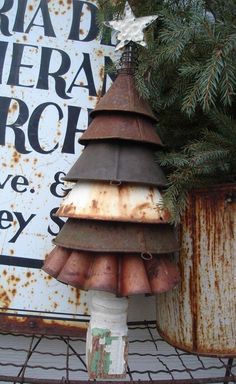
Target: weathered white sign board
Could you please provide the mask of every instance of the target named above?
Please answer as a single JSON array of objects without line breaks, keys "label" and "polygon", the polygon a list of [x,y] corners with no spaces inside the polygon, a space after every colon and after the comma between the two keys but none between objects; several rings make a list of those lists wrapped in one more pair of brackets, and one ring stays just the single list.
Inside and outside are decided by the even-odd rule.
[{"label": "weathered white sign board", "polygon": [[[99,97],[111,85],[111,78],[104,75],[104,65],[114,59],[114,47],[111,41],[106,41],[100,36],[96,23],[97,6],[94,1],[64,0],[0,0],[0,162],[1,166],[0,181],[0,309],[1,315],[12,315],[0,317],[0,329],[10,329],[47,328],[49,323],[55,327],[55,321],[62,319],[86,319],[87,307],[85,293],[59,283],[40,270],[45,256],[53,247],[51,241],[57,234],[63,224],[62,219],[53,216],[62,199],[69,187],[64,185],[62,179],[77,159],[82,148],[78,143],[79,136],[87,128],[89,111],[94,108]],[[32,317],[29,321],[19,317],[25,314],[55,319],[41,322]],[[83,323],[74,322],[79,326]]]}]

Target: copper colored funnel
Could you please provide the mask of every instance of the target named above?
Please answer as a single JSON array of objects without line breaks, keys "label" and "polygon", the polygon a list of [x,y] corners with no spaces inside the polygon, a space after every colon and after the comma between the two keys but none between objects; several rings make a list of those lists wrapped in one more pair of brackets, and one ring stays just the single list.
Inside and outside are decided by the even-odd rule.
[{"label": "copper colored funnel", "polygon": [[80,252],[73,250],[69,258],[61,270],[60,274],[57,277],[58,280],[67,284],[83,289],[87,281],[88,271],[94,256],[90,253]]},{"label": "copper colored funnel", "polygon": [[143,260],[140,256],[128,254],[129,255],[124,255],[121,259],[121,272],[119,282],[120,283],[118,295],[123,296],[127,296],[137,294],[145,293],[150,294],[152,293],[148,278],[144,264]]},{"label": "copper colored funnel", "polygon": [[101,98],[96,107],[91,113],[91,116],[94,117],[101,111],[114,111],[129,112],[138,114],[143,115],[149,117],[155,121],[156,118],[147,102],[139,96],[138,92],[135,86],[135,80],[133,75],[124,73],[120,73],[110,88],[102,98]]},{"label": "copper colored funnel", "polygon": [[147,272],[147,274],[151,289],[152,293],[159,293],[166,292],[174,288],[180,281],[180,274],[179,269],[175,262],[172,260],[172,256],[170,254],[167,258],[167,255],[158,255],[158,257],[154,257],[150,260],[144,261]]},{"label": "copper colored funnel", "polygon": [[160,188],[167,186],[167,180],[162,170],[156,161],[154,151],[147,146],[134,143],[106,142],[91,142],[83,151],[81,155],[63,180],[75,182],[79,180],[83,180],[110,181],[115,183],[126,182],[158,186]]},{"label": "copper colored funnel", "polygon": [[57,277],[61,270],[61,269],[67,261],[70,255],[71,251],[72,250],[68,249],[58,246],[56,246],[46,257],[44,264],[42,268],[46,273],[53,277]]},{"label": "copper colored funnel", "polygon": [[151,120],[138,115],[136,116],[125,113],[118,113],[104,112],[104,113],[97,115],[92,121],[85,132],[79,139],[80,144],[85,145],[91,140],[95,141],[107,139],[125,140],[150,144],[154,145],[158,147],[163,146],[159,136],[156,132]]},{"label": "copper colored funnel", "polygon": [[139,253],[137,254],[146,253],[158,254],[163,253],[170,253],[178,250],[178,244],[173,227],[168,224],[160,224],[156,225],[152,224],[144,224],[113,222],[90,220],[68,219],[54,241],[55,244],[63,247],[86,251],[99,252],[104,252]]},{"label": "copper colored funnel", "polygon": [[100,290],[117,294],[117,286],[119,278],[119,258],[114,254],[98,254],[94,256],[92,265],[90,266],[89,275],[86,285],[86,290]]},{"label": "copper colored funnel", "polygon": [[[65,262],[63,266],[61,262],[61,268],[58,272],[57,280],[72,286],[85,290],[98,290],[113,293],[120,297],[138,294],[155,294],[165,292],[175,287],[180,280],[180,276],[177,265],[174,262],[171,255],[153,255],[150,260],[145,260],[139,256],[134,254],[102,254],[91,252],[79,252],[72,249],[70,255]],[[52,268],[54,263],[58,268],[56,251],[50,253]]]}]

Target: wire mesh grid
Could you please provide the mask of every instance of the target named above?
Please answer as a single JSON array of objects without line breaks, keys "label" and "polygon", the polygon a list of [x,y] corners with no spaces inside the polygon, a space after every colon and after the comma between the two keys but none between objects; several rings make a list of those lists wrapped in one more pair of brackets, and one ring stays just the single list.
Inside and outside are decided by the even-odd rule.
[{"label": "wire mesh grid", "polygon": [[[129,323],[129,353],[127,377],[123,382],[153,382],[162,384],[175,383],[183,384],[192,383],[200,384],[209,383],[236,383],[236,363],[233,359],[205,357],[190,354],[179,350],[166,343],[159,335],[156,330],[155,322]],[[39,383],[56,384],[82,384],[88,381],[85,359],[85,339],[72,337],[37,335],[15,335],[7,333],[0,333],[0,383],[28,383],[35,384]]]}]

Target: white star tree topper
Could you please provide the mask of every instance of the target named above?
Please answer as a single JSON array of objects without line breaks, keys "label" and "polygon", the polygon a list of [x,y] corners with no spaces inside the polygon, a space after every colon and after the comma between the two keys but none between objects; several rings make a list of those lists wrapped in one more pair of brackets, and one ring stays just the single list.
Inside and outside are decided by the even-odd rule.
[{"label": "white star tree topper", "polygon": [[141,45],[145,47],[147,46],[145,39],[143,30],[158,18],[157,14],[153,16],[148,16],[136,18],[127,0],[125,6],[123,17],[119,20],[115,20],[106,22],[104,24],[109,27],[117,31],[117,39],[120,41],[115,50],[121,49],[130,42],[132,41]]}]

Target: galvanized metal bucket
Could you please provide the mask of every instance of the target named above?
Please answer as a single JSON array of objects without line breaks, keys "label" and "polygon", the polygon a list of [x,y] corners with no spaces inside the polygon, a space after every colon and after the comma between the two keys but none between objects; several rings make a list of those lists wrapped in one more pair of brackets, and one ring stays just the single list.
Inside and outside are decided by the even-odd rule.
[{"label": "galvanized metal bucket", "polygon": [[73,188],[65,198],[55,216],[85,219],[114,221],[140,222],[145,223],[167,223],[170,219],[170,214],[163,206],[163,199],[161,194],[158,189],[151,186],[127,184],[116,185],[105,182],[89,182],[79,181]]},{"label": "galvanized metal bucket", "polygon": [[168,253],[175,252],[179,248],[174,229],[170,224],[160,224],[156,225],[152,224],[142,224],[119,222],[113,222],[89,220],[68,219],[59,233],[53,242],[57,245],[68,248],[86,251],[103,252],[112,252],[153,254]]},{"label": "galvanized metal bucket", "polygon": [[138,144],[114,142],[110,142],[92,142],[86,146],[81,155],[63,180],[74,182],[80,180],[97,180],[110,181],[118,184],[122,182],[135,183],[158,186],[160,188],[166,187],[167,181],[165,176],[162,170],[156,161],[154,151],[147,146]]},{"label": "galvanized metal bucket", "polygon": [[[161,292],[165,292],[175,287],[180,282],[180,276],[178,268],[171,255],[162,255],[154,256],[146,261],[139,256],[132,254],[126,254],[83,252],[74,250],[69,250],[69,256],[58,272],[55,277],[55,267],[51,268],[51,264],[58,266],[61,260],[61,252],[68,252],[66,248],[56,247],[49,256],[51,261],[49,272],[53,271],[53,274],[49,273],[59,281],[84,290],[98,290],[113,293],[119,296],[127,296],[137,294],[156,294]],[[48,259],[46,259],[43,270],[47,272],[48,268]]]},{"label": "galvanized metal bucket", "polygon": [[147,102],[141,98],[135,86],[135,80],[133,75],[122,73],[120,73],[112,85],[103,97],[101,98],[96,107],[91,113],[92,118],[102,111],[113,111],[130,112],[135,113],[146,116],[156,121],[156,118]]},{"label": "galvanized metal bucket", "polygon": [[156,132],[152,121],[148,118],[137,115],[133,115],[125,113],[109,112],[105,112],[96,116],[92,121],[85,132],[80,138],[79,141],[82,145],[86,145],[91,140],[117,139],[133,141],[151,144],[157,147],[162,147],[163,145],[160,138]]},{"label": "galvanized metal bucket", "polygon": [[194,353],[218,356],[236,356],[236,236],[236,184],[218,186],[211,189],[193,191],[190,197],[189,204],[183,217],[180,233],[180,265],[182,281],[178,289],[172,291],[157,297],[157,323],[159,332],[168,342],[178,348]]}]

